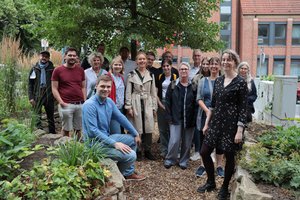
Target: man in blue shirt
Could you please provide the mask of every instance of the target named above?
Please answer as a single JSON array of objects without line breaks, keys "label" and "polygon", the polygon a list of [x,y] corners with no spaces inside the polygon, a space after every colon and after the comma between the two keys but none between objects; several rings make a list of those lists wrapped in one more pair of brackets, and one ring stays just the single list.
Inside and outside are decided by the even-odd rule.
[{"label": "man in blue shirt", "polygon": [[[90,138],[102,143],[105,150],[106,156],[118,162],[118,166],[120,171],[127,180],[143,180],[146,178],[143,176],[135,173],[135,168],[134,164],[136,160],[136,145],[140,145],[141,141],[139,134],[128,120],[119,110],[111,99],[107,98],[111,91],[112,79],[107,75],[103,75],[98,78],[96,87],[97,93],[89,99],[83,104],[82,115],[82,120],[84,137],[85,139]],[[131,134],[110,134],[110,124],[112,119],[116,120]]]}]

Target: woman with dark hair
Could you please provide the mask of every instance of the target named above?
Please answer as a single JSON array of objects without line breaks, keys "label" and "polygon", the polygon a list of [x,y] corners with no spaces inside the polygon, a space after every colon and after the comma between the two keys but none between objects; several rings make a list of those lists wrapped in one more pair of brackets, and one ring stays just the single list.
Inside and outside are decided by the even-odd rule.
[{"label": "woman with dark hair", "polygon": [[250,69],[250,65],[246,62],[241,62],[238,67],[238,74],[246,80],[248,89],[248,94],[247,101],[248,99],[247,116],[247,122],[252,122],[252,114],[255,112],[254,105],[253,105],[257,98],[257,93],[256,86],[255,86],[253,78],[251,76]]},{"label": "woman with dark hair", "polygon": [[[210,75],[211,76],[202,78],[199,82],[197,92],[197,96],[196,100],[199,108],[196,123],[197,132],[199,140],[195,141],[195,150],[199,155],[200,158],[200,150],[204,139],[204,135],[202,131],[203,128],[205,123],[207,113],[209,112],[209,107],[211,107],[211,103],[213,91],[213,88],[216,80],[220,73],[221,63],[220,59],[217,57],[212,57],[209,61],[209,65]],[[222,165],[223,152],[221,150],[217,149],[216,148],[216,153],[211,156],[216,156],[217,166],[217,175],[220,177],[224,177],[224,171]],[[196,172],[196,176],[199,177],[203,176],[205,173],[205,169],[202,163],[200,165]]]},{"label": "woman with dark hair", "polygon": [[169,124],[166,118],[165,100],[166,96],[167,89],[170,84],[172,81],[177,79],[177,77],[176,73],[172,72],[172,61],[168,59],[164,59],[161,64],[163,71],[158,77],[157,84],[156,86],[158,90],[157,92],[158,112],[158,116],[157,114],[158,120],[157,119],[160,137],[160,149],[161,153],[160,153],[163,158],[167,155],[168,149],[169,136],[170,134],[169,128]]},{"label": "woman with dark hair", "polygon": [[214,169],[214,165],[210,155],[215,148],[223,150],[226,160],[224,181],[218,195],[219,200],[227,199],[229,194],[228,190],[228,186],[235,169],[235,157],[237,152],[241,149],[243,141],[243,130],[247,122],[246,110],[247,108],[247,98],[248,90],[246,81],[236,73],[236,69],[240,61],[237,53],[233,50],[225,50],[222,55],[221,64],[224,70],[224,75],[216,79],[212,99],[211,106],[207,114],[207,116],[203,130],[205,136],[200,153],[202,157],[207,175],[207,183],[199,187],[197,191],[201,193],[212,191],[216,188]]},{"label": "woman with dark hair", "polygon": [[155,160],[155,157],[151,154],[152,138],[152,134],[154,131],[154,116],[156,115],[157,105],[156,91],[155,80],[154,76],[147,70],[147,63],[146,54],[143,52],[139,52],[136,58],[137,68],[129,73],[127,79],[125,99],[125,108],[127,111],[127,116],[141,136],[142,142],[142,147],[138,149],[137,155],[140,160],[142,156],[142,152],[144,152],[145,157],[151,160]]}]

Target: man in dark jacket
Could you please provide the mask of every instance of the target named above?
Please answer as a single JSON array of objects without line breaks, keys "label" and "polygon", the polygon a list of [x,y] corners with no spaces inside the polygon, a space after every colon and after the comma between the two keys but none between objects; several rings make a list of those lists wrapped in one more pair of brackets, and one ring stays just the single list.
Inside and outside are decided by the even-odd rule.
[{"label": "man in dark jacket", "polygon": [[28,94],[30,103],[34,109],[36,116],[36,124],[38,128],[41,128],[41,113],[42,107],[43,105],[47,115],[49,133],[56,133],[55,129],[54,116],[54,99],[52,94],[51,85],[51,78],[54,68],[53,64],[50,60],[50,53],[47,51],[41,51],[40,54],[39,61],[34,65],[30,71],[29,75],[28,90]]}]

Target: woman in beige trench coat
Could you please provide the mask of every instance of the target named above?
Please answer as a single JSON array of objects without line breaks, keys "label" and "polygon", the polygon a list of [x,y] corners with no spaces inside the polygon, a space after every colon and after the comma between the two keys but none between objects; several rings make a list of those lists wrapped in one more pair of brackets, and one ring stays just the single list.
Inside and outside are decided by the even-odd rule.
[{"label": "woman in beige trench coat", "polygon": [[125,102],[125,108],[127,111],[127,115],[129,119],[137,130],[140,135],[141,133],[142,143],[142,147],[137,151],[138,159],[142,159],[141,158],[143,150],[145,157],[151,160],[155,159],[151,152],[152,138],[152,134],[154,131],[154,117],[156,114],[157,107],[156,94],[155,79],[146,68],[147,65],[146,54],[140,51],[136,57],[137,68],[129,73],[127,78]]}]

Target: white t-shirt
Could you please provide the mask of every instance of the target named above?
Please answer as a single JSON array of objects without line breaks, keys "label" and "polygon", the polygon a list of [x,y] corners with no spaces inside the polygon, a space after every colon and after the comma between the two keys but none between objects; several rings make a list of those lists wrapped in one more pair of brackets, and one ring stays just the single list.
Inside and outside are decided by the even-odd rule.
[{"label": "white t-shirt", "polygon": [[165,99],[166,94],[168,87],[171,82],[171,76],[167,77],[165,77],[165,79],[163,83],[162,84],[162,98]]}]

